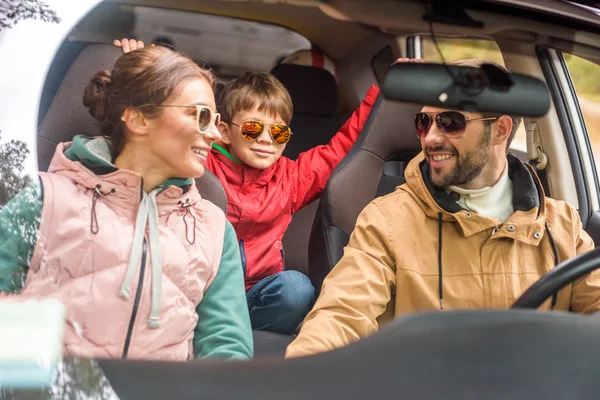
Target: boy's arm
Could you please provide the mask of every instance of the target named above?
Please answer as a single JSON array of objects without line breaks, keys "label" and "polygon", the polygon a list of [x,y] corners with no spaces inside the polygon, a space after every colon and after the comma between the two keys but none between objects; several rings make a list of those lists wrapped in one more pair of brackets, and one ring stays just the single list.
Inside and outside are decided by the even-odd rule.
[{"label": "boy's arm", "polygon": [[198,320],[193,340],[195,358],[216,358],[230,360],[247,360],[253,358],[253,338],[245,292],[241,261],[236,234],[231,224],[226,220],[226,225],[222,256],[218,272],[213,282],[206,292],[201,302],[196,309]]},{"label": "boy's arm", "polygon": [[0,293],[19,293],[23,288],[37,239],[41,217],[42,207],[41,182],[40,186],[33,184],[22,190],[0,210]]},{"label": "boy's arm", "polygon": [[295,164],[297,170],[295,188],[292,199],[292,212],[296,212],[320,196],[332,172],[356,141],[363,128],[379,92],[377,86],[372,86],[359,106],[328,144],[319,146],[300,154]]}]

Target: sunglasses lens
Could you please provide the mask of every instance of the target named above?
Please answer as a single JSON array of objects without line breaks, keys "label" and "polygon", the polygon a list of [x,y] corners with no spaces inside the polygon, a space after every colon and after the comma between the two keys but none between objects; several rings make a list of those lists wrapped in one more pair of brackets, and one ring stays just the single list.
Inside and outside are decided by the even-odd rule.
[{"label": "sunglasses lens", "polygon": [[197,118],[198,130],[202,133],[206,133],[210,125],[212,117],[212,111],[207,107],[202,107],[197,110],[198,116],[197,114]]},{"label": "sunglasses lens", "polygon": [[432,120],[429,114],[425,113],[417,113],[415,119],[415,126],[417,135],[421,140],[426,136],[432,124]]},{"label": "sunglasses lens", "polygon": [[271,135],[274,141],[278,144],[283,144],[287,143],[290,139],[291,135],[291,129],[286,125],[282,125],[276,124],[271,126]]},{"label": "sunglasses lens", "polygon": [[448,111],[437,114],[436,119],[436,123],[441,132],[445,133],[447,136],[451,136],[456,135],[461,133],[465,130],[466,126],[466,120],[463,114],[459,112],[452,111]]},{"label": "sunglasses lens", "polygon": [[250,141],[255,140],[260,136],[263,131],[264,127],[261,123],[252,121],[242,123],[241,129],[242,137],[246,140]]}]

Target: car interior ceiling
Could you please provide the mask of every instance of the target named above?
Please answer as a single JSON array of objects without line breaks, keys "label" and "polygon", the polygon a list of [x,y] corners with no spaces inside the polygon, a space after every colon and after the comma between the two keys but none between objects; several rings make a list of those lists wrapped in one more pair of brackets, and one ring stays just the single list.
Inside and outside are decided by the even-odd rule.
[{"label": "car interior ceiling", "polygon": [[[429,32],[430,27],[423,19],[423,5],[415,2],[404,2],[400,8],[392,2],[381,2],[381,7],[367,9],[358,1],[335,1],[331,3],[343,14],[365,25],[333,19],[316,7],[300,6],[284,3],[236,2],[234,7],[227,1],[192,2],[180,0],[169,1],[115,1],[102,3],[99,7],[120,7],[124,5],[137,5],[161,7],[242,18],[251,15],[262,22],[280,25],[298,32],[338,62],[339,86],[323,71],[304,66],[278,65],[272,71],[290,91],[295,107],[292,128],[297,135],[283,154],[295,159],[300,152],[329,141],[362,96],[355,93],[360,77],[353,73],[362,68],[365,82],[376,83],[370,64],[372,57],[387,44],[396,45],[392,54],[401,55],[395,37],[409,34]],[[307,273],[317,288],[340,255],[360,209],[375,197],[386,193],[402,182],[403,168],[419,149],[412,127],[411,118],[420,106],[412,104],[392,104],[380,98],[371,122],[365,128],[358,143],[333,175],[321,202],[317,201],[295,215],[284,239],[286,254],[286,267]],[[72,70],[76,60],[94,43],[78,40],[66,40],[60,48],[47,76],[40,105],[38,146],[40,150],[40,168],[44,168],[55,144],[71,138],[48,136],[47,132],[59,132],[66,136],[84,132],[93,133],[95,127],[82,105],[60,101],[60,91],[84,91],[76,85],[66,89],[69,73],[82,73],[91,76],[101,64],[108,68],[121,51],[107,45],[96,45],[92,54],[86,55],[88,63],[84,72]],[[452,35],[483,34],[496,39],[511,51],[505,57],[507,67],[516,71],[543,75],[531,65],[536,63],[534,45],[553,45],[551,36],[559,36],[561,46],[567,46],[576,33],[571,29],[517,18],[489,14],[480,11],[471,13],[476,20],[485,22],[484,31],[457,25],[435,23],[436,32]],[[569,165],[569,156],[556,133],[561,131],[555,115],[538,119],[542,134],[546,133],[544,145],[548,144],[548,154],[562,165]],[[197,182],[201,194],[226,210],[226,197],[216,178],[209,173]],[[573,195],[569,185],[564,172],[548,169],[549,180],[554,182],[552,195],[573,202]],[[66,128],[52,114],[52,107],[81,114],[81,118]],[[265,352],[281,353],[281,337],[275,336],[265,339],[272,344]],[[588,45],[600,43],[600,36],[592,33],[576,36]],[[354,192],[346,184],[350,178],[363,182],[355,187],[370,189]],[[590,47],[586,50],[600,59],[600,49]],[[80,25],[92,24],[93,13],[82,20]],[[406,127],[399,135],[397,126]],[[389,136],[397,139],[390,145]],[[351,197],[353,202],[340,202]],[[302,80],[302,89],[295,86]],[[359,53],[358,61],[351,59]],[[375,49],[372,43],[382,44]],[[115,28],[117,33],[128,33]],[[532,37],[532,30],[539,33]],[[98,53],[103,61],[97,61]]]}]

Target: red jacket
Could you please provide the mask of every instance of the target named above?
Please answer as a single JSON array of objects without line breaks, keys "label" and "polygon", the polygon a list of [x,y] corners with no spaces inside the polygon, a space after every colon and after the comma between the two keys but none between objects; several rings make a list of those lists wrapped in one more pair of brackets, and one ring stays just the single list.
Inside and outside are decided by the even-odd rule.
[{"label": "red jacket", "polygon": [[227,217],[234,227],[238,237],[245,275],[246,291],[263,278],[284,271],[284,251],[282,245],[282,238],[291,220],[292,214],[320,197],[332,172],[356,141],[366,121],[379,91],[377,87],[372,86],[359,107],[327,145],[318,146],[299,155],[296,161],[282,156],[273,166],[263,170],[253,168],[235,162],[217,149],[212,150],[205,166],[217,176],[223,185],[228,198]]}]

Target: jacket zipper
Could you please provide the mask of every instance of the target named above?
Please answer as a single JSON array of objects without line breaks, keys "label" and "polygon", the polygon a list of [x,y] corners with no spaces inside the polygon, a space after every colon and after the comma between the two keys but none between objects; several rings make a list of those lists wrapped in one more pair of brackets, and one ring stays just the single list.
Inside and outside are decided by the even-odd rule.
[{"label": "jacket zipper", "polygon": [[[124,360],[127,357],[133,331],[134,324],[136,316],[138,311],[139,303],[143,286],[143,281],[145,269],[146,260],[147,246],[146,238],[144,236],[143,244],[139,278],[134,304],[129,324],[127,335],[125,341],[122,357]],[[143,198],[143,177],[141,181],[140,196],[140,202]]]},{"label": "jacket zipper", "polygon": [[240,250],[241,259],[242,263],[244,278],[246,277],[246,257],[244,247],[244,240],[240,240],[239,244]]},{"label": "jacket zipper", "polygon": [[134,324],[135,319],[138,311],[139,303],[142,291],[146,260],[146,256],[147,246],[146,240],[144,237],[143,245],[143,249],[140,269],[139,280],[130,321],[124,347],[122,358],[126,359],[132,335]]},{"label": "jacket zipper", "polygon": [[502,225],[497,225],[499,226],[494,226],[491,233],[492,236],[500,230],[501,226]]}]

